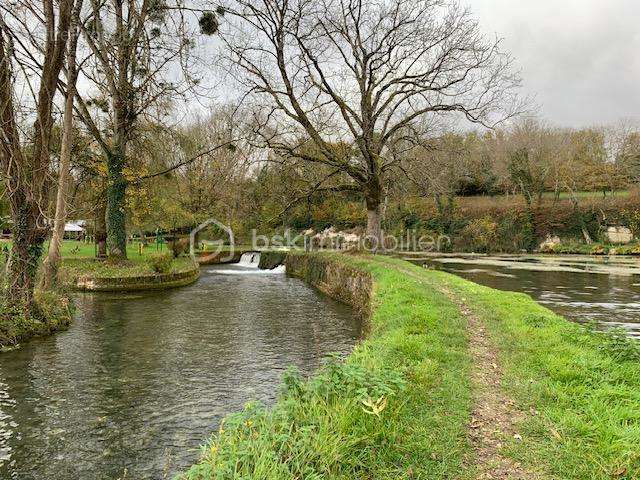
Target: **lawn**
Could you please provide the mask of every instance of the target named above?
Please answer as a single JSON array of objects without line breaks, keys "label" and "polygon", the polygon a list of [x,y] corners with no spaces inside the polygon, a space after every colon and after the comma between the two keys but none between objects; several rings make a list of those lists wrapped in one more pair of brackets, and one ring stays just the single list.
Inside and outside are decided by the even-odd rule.
[{"label": "lawn", "polygon": [[[87,243],[79,241],[68,240],[64,240],[61,249],[61,254],[63,258],[94,258],[96,254],[96,246],[93,242]],[[157,253],[170,251],[168,245],[164,244],[157,247],[156,244],[149,244],[140,251],[139,243],[135,243],[127,246],[127,254],[128,260],[135,262],[144,261],[148,259],[150,255]],[[48,251],[48,242],[45,246],[44,252]]]},{"label": "lawn", "polygon": [[[445,286],[455,293],[483,320],[497,349],[504,372],[503,384],[505,390],[525,415],[520,429],[522,441],[507,441],[505,453],[534,470],[543,469],[543,478],[556,479],[595,480],[618,479],[630,480],[640,478],[640,346],[622,334],[602,334],[568,321],[540,305],[524,294],[498,291],[470,282],[448,273],[422,269],[412,266],[412,270],[421,275],[436,288]],[[390,266],[397,267],[401,260],[385,260]]]}]

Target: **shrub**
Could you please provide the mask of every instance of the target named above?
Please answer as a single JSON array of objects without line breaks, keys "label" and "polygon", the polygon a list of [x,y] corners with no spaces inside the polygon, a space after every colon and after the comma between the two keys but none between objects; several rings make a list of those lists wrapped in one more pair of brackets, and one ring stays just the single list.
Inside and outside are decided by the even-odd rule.
[{"label": "shrub", "polygon": [[166,252],[163,253],[155,254],[149,258],[148,263],[152,270],[157,273],[169,273],[171,269],[173,258],[173,254]]},{"label": "shrub", "polygon": [[640,209],[624,209],[620,214],[622,221],[631,231],[636,238],[640,238]]},{"label": "shrub", "polygon": [[15,310],[0,306],[0,355],[3,349],[10,348],[19,342],[35,336],[47,335],[55,331],[66,328],[70,324],[74,310],[74,304],[68,296],[60,292],[48,291],[44,292],[36,291],[35,296],[35,309],[30,317],[25,316],[24,312]]},{"label": "shrub", "polygon": [[188,251],[190,244],[190,238],[176,238],[170,242],[170,247],[174,258],[178,258],[182,254],[186,253]]},{"label": "shrub", "polygon": [[467,226],[462,229],[461,234],[462,238],[477,252],[487,252],[493,250],[497,240],[498,225],[489,217],[484,217],[480,219],[473,220],[467,224]]}]

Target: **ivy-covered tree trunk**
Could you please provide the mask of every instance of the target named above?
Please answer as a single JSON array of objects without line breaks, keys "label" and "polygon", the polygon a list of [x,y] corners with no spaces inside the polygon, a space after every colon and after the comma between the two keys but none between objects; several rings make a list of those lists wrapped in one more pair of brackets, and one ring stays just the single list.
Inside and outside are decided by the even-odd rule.
[{"label": "ivy-covered tree trunk", "polygon": [[41,223],[42,218],[40,214],[39,205],[23,191],[20,187],[11,197],[11,216],[14,224],[13,229],[13,243],[9,260],[7,280],[6,303],[8,307],[18,310],[28,318],[34,314],[35,305],[34,300],[34,292],[38,267],[43,250],[43,245],[47,235],[47,229]]},{"label": "ivy-covered tree trunk", "polygon": [[97,208],[97,212],[95,222],[95,232],[96,254],[97,258],[105,258],[107,255],[107,250],[106,246],[107,242],[106,213],[106,202],[102,199],[100,199]]},{"label": "ivy-covered tree trunk", "polygon": [[107,247],[109,257],[116,259],[126,259],[127,255],[126,246],[126,195],[127,181],[124,175],[125,154],[112,154],[107,159],[107,198],[106,217]]},{"label": "ivy-covered tree trunk", "polygon": [[382,202],[382,191],[379,180],[373,180],[367,187],[365,193],[365,198],[367,210],[367,227],[366,234],[368,246],[374,253],[385,248],[384,243],[384,236],[382,228],[382,214],[381,210]]}]

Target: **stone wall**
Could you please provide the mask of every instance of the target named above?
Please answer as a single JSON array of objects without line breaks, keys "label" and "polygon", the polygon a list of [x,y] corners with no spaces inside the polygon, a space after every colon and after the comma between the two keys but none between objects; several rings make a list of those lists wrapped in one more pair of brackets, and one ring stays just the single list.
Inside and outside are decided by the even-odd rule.
[{"label": "stone wall", "polygon": [[300,278],[329,296],[351,306],[358,314],[367,320],[371,312],[371,305],[373,285],[373,276],[367,272],[348,266],[325,255],[299,252],[301,253],[289,253],[284,261],[288,274]]},{"label": "stone wall", "polygon": [[235,250],[231,255],[228,251],[218,252],[200,252],[196,257],[196,261],[201,265],[210,265],[230,263],[238,263],[242,255],[251,250]]},{"label": "stone wall", "polygon": [[260,253],[260,257],[259,268],[265,270],[271,270],[281,265],[284,265],[286,260],[287,255],[287,251],[264,251]]},{"label": "stone wall", "polygon": [[82,276],[77,279],[75,286],[77,290],[84,291],[101,291],[105,292],[128,291],[151,290],[157,290],[173,288],[190,284],[194,282],[199,278],[200,272],[199,267],[195,266],[192,270],[184,271],[175,273],[122,277],[98,277]]}]

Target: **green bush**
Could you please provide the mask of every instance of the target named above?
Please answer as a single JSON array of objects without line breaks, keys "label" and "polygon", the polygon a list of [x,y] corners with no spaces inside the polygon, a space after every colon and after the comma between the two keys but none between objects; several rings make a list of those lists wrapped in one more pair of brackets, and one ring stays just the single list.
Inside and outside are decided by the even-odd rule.
[{"label": "green bush", "polygon": [[163,252],[165,253],[154,254],[149,257],[148,263],[152,270],[157,273],[169,273],[171,270],[173,259],[173,255],[168,252]]},{"label": "green bush", "polygon": [[471,221],[467,226],[462,229],[461,236],[468,245],[471,245],[475,252],[488,252],[494,250],[497,241],[498,225],[489,217],[484,217],[482,218]]},{"label": "green bush", "polygon": [[376,372],[361,366],[342,362],[333,356],[312,380],[305,381],[296,370],[290,369],[284,376],[280,400],[271,411],[258,403],[249,403],[244,410],[226,418],[217,435],[203,449],[201,462],[190,469],[184,479],[266,478],[294,478],[317,479],[326,478],[337,466],[326,463],[329,458],[340,458],[343,463],[340,468],[356,472],[367,455],[367,450],[376,444],[380,426],[394,420],[401,402],[395,399],[405,388],[405,382],[399,373],[389,369]]},{"label": "green bush", "polygon": [[621,219],[621,223],[625,224],[631,231],[636,238],[640,238],[640,209],[635,208],[631,208],[622,210],[620,214]]}]

